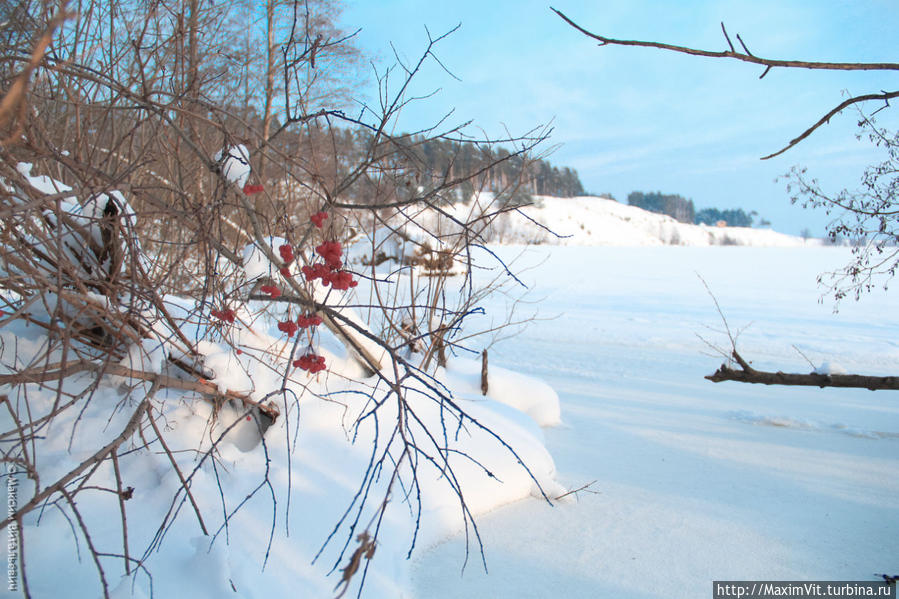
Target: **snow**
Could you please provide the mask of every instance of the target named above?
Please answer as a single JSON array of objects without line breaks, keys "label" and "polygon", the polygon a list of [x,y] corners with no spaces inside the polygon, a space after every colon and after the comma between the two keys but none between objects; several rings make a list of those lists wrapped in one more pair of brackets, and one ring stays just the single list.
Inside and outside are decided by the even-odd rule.
[{"label": "snow", "polygon": [[214,161],[220,164],[222,175],[229,181],[236,184],[238,187],[243,188],[249,177],[251,169],[249,161],[249,154],[247,149],[242,143],[237,145],[229,146],[218,152],[213,157]]},{"label": "snow", "polygon": [[[820,240],[807,240],[766,229],[738,227],[720,227],[682,223],[667,215],[657,214],[607,198],[590,196],[563,198],[533,195],[533,204],[499,215],[490,228],[493,241],[504,245],[537,244],[582,246],[648,246],[671,245],[695,246],[728,245],[766,247],[799,247],[821,245]],[[448,208],[452,215],[463,220],[480,213],[494,201],[492,194],[483,193],[473,197],[468,203],[458,203]],[[415,219],[432,227],[441,224],[445,228],[444,218],[434,214],[424,213]]]},{"label": "snow", "polygon": [[[260,436],[259,416],[234,403],[211,402],[176,389],[160,387],[150,399],[159,425],[205,521],[205,527],[185,502],[182,484],[164,452],[140,450],[136,438],[119,450],[123,482],[135,490],[127,503],[129,547],[145,568],[123,578],[121,558],[103,557],[114,596],[171,596],[220,597],[234,589],[243,597],[281,596],[288,591],[310,597],[331,595],[339,575],[327,575],[349,559],[342,546],[354,542],[353,530],[341,529],[333,542],[322,547],[347,510],[354,509],[359,485],[370,475],[372,499],[359,526],[376,517],[381,498],[388,495],[377,555],[366,575],[368,594],[392,597],[408,593],[409,563],[405,558],[414,541],[425,547],[461,529],[472,533],[471,518],[527,496],[547,501],[566,492],[555,480],[555,467],[536,421],[508,404],[519,405],[543,422],[558,416],[558,397],[547,387],[498,367],[491,378],[491,396],[473,396],[466,384],[480,361],[458,357],[432,380],[402,379],[406,407],[414,417],[406,433],[417,443],[415,488],[408,460],[394,489],[390,477],[370,472],[370,462],[384,446],[398,417],[399,402],[389,401],[378,410],[378,418],[361,418],[384,393],[377,378],[361,380],[343,346],[322,330],[315,350],[326,357],[329,370],[313,377],[287,367],[302,341],[284,338],[275,328],[285,308],[264,309],[256,302],[239,307],[237,324],[210,335],[195,315],[205,310],[185,299],[166,297],[171,313],[182,319],[183,334],[190,338],[206,337],[196,345],[207,377],[223,393],[248,393],[255,402],[273,402],[282,415]],[[29,446],[44,481],[60,477],[117,436],[153,386],[148,381],[105,375],[81,407],[61,412]],[[32,592],[37,596],[99,596],[101,584],[80,532],[70,526],[71,518],[64,505],[27,516],[23,524]],[[105,461],[91,477],[92,487],[78,496],[79,517],[87,523],[96,550],[113,556],[121,551],[122,535],[112,467]],[[0,330],[0,361],[9,373],[34,360],[46,341],[45,329],[15,320]],[[150,373],[172,374],[165,354],[180,356],[170,331],[153,331],[167,340],[147,339],[132,345],[120,364]],[[31,385],[27,397],[10,388],[0,388],[19,407],[27,400],[29,416],[36,419],[55,410],[59,400],[56,392]],[[240,283],[274,271],[261,252],[246,251],[245,270],[235,274]],[[427,438],[448,448],[451,476],[445,465],[424,458],[435,453]],[[365,322],[338,295],[337,311],[362,328]],[[65,392],[78,393],[92,378],[86,373],[69,378]],[[23,483],[18,500],[25,503],[38,489]],[[452,401],[468,414],[461,421],[446,403]],[[0,421],[4,431],[14,427],[7,410]],[[464,512],[452,488],[465,493]],[[215,444],[215,459],[202,457]],[[446,398],[435,398],[434,389],[443,389]],[[420,505],[421,527],[414,525]],[[266,240],[275,248],[283,239]]]},{"label": "snow", "polygon": [[[444,469],[421,463],[418,488],[391,488],[375,558],[367,571],[365,597],[543,596],[704,597],[713,579],[873,579],[876,572],[894,573],[899,550],[899,410],[889,392],[714,384],[702,379],[724,360],[709,346],[729,347],[714,305],[697,273],[708,283],[737,337],[741,353],[759,369],[808,372],[811,359],[826,373],[894,374],[899,366],[899,324],[894,295],[872,294],[860,304],[842,304],[838,314],[819,300],[815,277],[851,259],[845,248],[802,247],[802,240],[766,231],[697,227],[598,198],[540,199],[542,206],[524,209],[569,238],[541,238],[560,247],[492,247],[507,264],[515,263],[531,290],[525,300],[498,293],[465,326],[488,329],[514,305],[548,297],[517,337],[491,346],[487,395],[480,391],[481,360],[459,352],[428,382],[405,379],[408,404],[429,431],[446,430],[454,474],[485,543],[487,572],[481,565],[472,533]],[[186,319],[187,338],[208,337],[197,346],[205,369],[220,391],[245,392],[255,401],[273,401],[282,414],[260,438],[257,416],[234,404],[215,405],[182,391],[160,388],[152,400],[161,429],[204,515],[209,535],[204,535],[165,453],[122,450],[122,479],[136,490],[127,503],[130,547],[148,569],[125,578],[120,558],[104,558],[114,597],[209,597],[331,596],[357,540],[343,528],[317,559],[319,550],[352,502],[373,455],[387,437],[400,407],[385,403],[378,419],[357,420],[384,391],[375,378],[362,379],[342,343],[319,331],[315,349],[327,358],[328,370],[313,377],[285,366],[306,343],[288,339],[275,328],[283,310],[250,303],[238,309],[238,323],[210,336],[202,319]],[[81,410],[64,411],[31,442],[45,482],[63,475],[120,432],[151,384],[134,380],[130,398],[120,377],[104,377]],[[53,505],[24,521],[30,583],[34,596],[100,596],[97,572],[68,514]],[[90,489],[79,496],[78,507],[100,552],[119,553],[122,546],[117,497]],[[14,319],[0,328],[0,363],[4,372],[19,370],[47,343],[45,330]],[[167,373],[168,344],[150,338],[130,347],[123,364],[154,373]],[[248,247],[236,285],[278,274],[263,253]],[[29,385],[27,400],[33,419],[54,410],[57,394]],[[239,145],[228,149],[222,172],[241,186],[247,178]],[[328,294],[328,302],[361,328],[365,321],[349,306],[365,294]],[[461,423],[449,418],[446,401],[433,401],[433,388],[443,388],[470,416]],[[539,241],[544,232],[513,221],[504,241]],[[178,317],[209,311],[182,298],[165,298]],[[104,462],[91,484],[115,489],[113,468]],[[372,482],[374,505],[389,491],[386,471]],[[729,245],[779,245],[784,247],[650,247],[662,245]],[[420,491],[421,529],[415,530],[416,503],[405,500]],[[476,270],[476,282],[492,282],[498,271]],[[199,457],[220,439],[215,461]],[[86,373],[71,378],[74,390],[90,381]],[[35,491],[21,479],[19,502]],[[371,505],[360,517],[361,528],[374,516]],[[615,243],[646,247],[590,247]],[[270,238],[275,255],[283,239]],[[12,428],[7,410],[0,426]]]},{"label": "snow", "polygon": [[44,175],[32,175],[33,163],[19,162],[15,168],[29,183],[33,187],[37,190],[47,195],[53,195],[66,192],[71,191],[71,187]]},{"label": "snow", "polygon": [[[280,266],[271,262],[264,251],[252,243],[246,245],[243,251],[242,259],[243,259],[242,283],[248,282],[252,282],[258,279],[276,277]],[[279,256],[279,247],[289,243],[286,239],[279,237],[268,237],[264,239],[273,256]]]},{"label": "snow", "polygon": [[[122,193],[113,189],[109,194],[103,193],[92,194],[80,204],[75,196],[58,199],[50,206],[58,206],[58,210],[49,211],[46,216],[53,229],[53,235],[38,239],[27,237],[37,249],[51,256],[60,249],[72,265],[85,270],[85,277],[95,273],[96,266],[106,270],[114,266],[111,261],[112,253],[100,253],[104,246],[103,225],[107,210],[110,216],[115,213],[120,224],[128,230],[132,230],[136,223],[136,215]],[[21,162],[16,165],[17,170],[34,190],[53,197],[73,190],[71,187],[46,175],[34,175],[32,163]],[[127,243],[123,237],[117,242],[123,258],[118,268],[125,268],[134,252],[146,270],[151,266],[141,251],[139,242]],[[16,203],[26,203],[28,195],[18,191],[0,179],[0,185],[11,192]],[[46,263],[42,267],[56,275],[56,265]],[[102,263],[98,263],[98,254],[106,256]],[[5,274],[7,267],[5,263],[1,269]]]},{"label": "snow", "polygon": [[142,339],[140,343],[134,343],[129,347],[127,356],[120,361],[121,365],[134,370],[154,373],[158,374],[162,372],[163,364],[166,358],[165,353],[165,344],[157,339]]},{"label": "snow", "polygon": [[[560,415],[560,404],[558,395],[551,387],[541,380],[497,366],[488,366],[488,391],[486,396],[493,400],[514,408],[526,414],[539,426],[555,426],[561,424]],[[481,395],[481,362],[474,360],[457,358],[452,360],[446,376],[452,388],[469,395]]]},{"label": "snow", "polygon": [[817,374],[827,375],[838,374],[847,374],[847,370],[838,363],[829,361],[825,361],[815,368],[814,372]]},{"label": "snow", "polygon": [[[536,299],[547,296],[535,320],[518,337],[491,350],[491,363],[508,365],[548,382],[560,395],[564,426],[544,429],[546,447],[554,458],[560,483],[571,489],[596,481],[573,502],[552,507],[530,498],[494,511],[481,519],[489,573],[478,567],[458,568],[465,546],[459,535],[447,538],[414,558],[412,597],[545,597],[688,598],[708,596],[712,580],[878,580],[877,574],[895,574],[899,541],[899,413],[894,392],[713,383],[702,379],[724,360],[697,336],[725,349],[730,347],[719,316],[697,273],[707,281],[737,337],[741,354],[759,369],[810,372],[809,359],[863,374],[886,375],[899,371],[899,320],[895,293],[867,295],[860,303],[843,302],[835,314],[830,300],[820,298],[815,276],[845,264],[850,252],[843,248],[530,247],[528,259],[539,267],[524,276]],[[496,248],[502,258],[513,259],[523,248]],[[487,305],[488,314],[505,306],[499,297]]]},{"label": "snow", "polygon": [[[146,565],[153,574],[152,592],[156,596],[181,596],[189,588],[193,597],[221,597],[234,584],[242,597],[282,596],[287,590],[307,596],[328,596],[337,580],[325,577],[336,557],[334,546],[313,566],[311,561],[353,496],[375,438],[372,426],[350,427],[365,403],[358,394],[339,394],[358,389],[333,373],[304,381],[294,375],[287,388],[300,403],[282,404],[283,417],[267,432],[267,448],[261,446],[254,421],[245,419],[243,411],[227,404],[214,417],[212,404],[168,390],[157,393],[160,426],[165,422],[167,443],[175,450],[183,473],[198,469],[190,484],[212,534],[219,526],[223,500],[230,511],[259,484],[268,457],[269,477],[280,501],[273,506],[267,495],[256,495],[214,541],[201,535],[192,511],[185,506],[164,539],[160,551],[149,553]],[[565,492],[553,479],[554,463],[541,444],[539,428],[524,415],[490,399],[459,399],[473,418],[501,435],[530,468],[540,486],[521,468],[515,456],[499,448],[494,438],[469,424],[457,431],[451,444],[477,458],[493,475],[486,476],[481,466],[461,459],[453,466],[473,513],[481,514],[522,497]],[[59,510],[49,510],[38,523],[33,516],[25,520],[30,579],[35,596],[61,595],[98,596],[99,588],[92,562],[76,559],[75,539]],[[97,446],[115,436],[136,406],[131,401],[122,403],[117,382],[109,378],[94,395],[76,427],[77,412],[58,418],[37,451],[48,464],[42,473],[49,479],[73,468]],[[128,501],[129,534],[132,550],[139,555],[155,535],[179,485],[164,456],[144,452],[121,457],[124,483],[135,487],[134,498]],[[406,504],[391,502],[378,551],[367,583],[373,596],[394,596],[406,583],[409,562],[403,559],[411,541],[413,522]],[[421,466],[423,525],[418,542],[428,545],[463,526],[459,504],[448,491],[440,473]],[[83,494],[78,506],[83,518],[93,525],[93,542],[109,551],[121,550],[116,502],[96,495],[88,502]],[[246,351],[240,357],[215,344],[203,344],[206,365],[216,372],[215,381],[222,389],[246,388]],[[197,465],[192,448],[202,450],[232,426],[217,456],[218,472]],[[136,596],[150,596],[149,580],[141,574],[126,582],[116,575],[111,581],[120,596],[128,596],[133,581]],[[442,416],[439,406],[411,394],[418,415],[436,432]],[[54,393],[34,392],[28,401],[37,415],[53,408]],[[97,484],[115,487],[112,469],[104,465],[94,479]],[[266,569],[262,569],[273,516],[278,527]],[[312,397],[304,386],[331,393],[338,401],[326,402]],[[27,332],[0,331],[5,347],[13,347],[15,336],[29,337]],[[290,537],[286,536],[286,488],[291,488]],[[299,427],[300,437],[288,451],[285,441],[292,433],[286,426]],[[256,391],[267,382],[265,376],[255,376]],[[26,501],[28,485],[21,485],[20,501]],[[110,559],[108,570],[117,572],[121,565]],[[220,500],[217,479],[221,480],[224,495]],[[74,438],[73,451],[68,450],[69,437]],[[271,352],[274,339],[263,345]],[[451,367],[446,378],[457,376]]]}]

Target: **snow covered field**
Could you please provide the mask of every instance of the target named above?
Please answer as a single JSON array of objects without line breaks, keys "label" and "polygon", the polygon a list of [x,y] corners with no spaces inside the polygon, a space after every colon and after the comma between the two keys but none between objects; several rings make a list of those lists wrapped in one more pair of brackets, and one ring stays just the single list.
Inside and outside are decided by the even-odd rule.
[{"label": "snow covered field", "polygon": [[[654,213],[607,198],[590,196],[563,198],[548,196],[533,196],[534,204],[520,208],[522,213],[510,212],[501,215],[491,227],[496,241],[505,244],[530,244],[539,243],[581,246],[647,246],[670,245],[698,246],[721,245],[799,247],[821,244],[820,240],[808,240],[774,231],[766,228],[720,227],[679,222],[670,216]],[[478,203],[487,204],[494,198],[491,194],[484,194],[482,199],[475,198],[470,202],[453,204],[452,209],[456,215],[464,218]]]},{"label": "snow covered field", "polygon": [[[712,301],[696,274],[701,274],[716,295],[732,329],[744,329],[738,340],[742,355],[759,368],[803,372],[813,370],[793,345],[817,365],[836,362],[851,373],[891,374],[899,373],[899,313],[896,293],[875,292],[858,302],[845,301],[836,315],[829,300],[820,305],[815,275],[846,263],[849,251],[835,248],[679,248],[529,248],[523,261],[547,260],[525,277],[546,300],[538,306],[540,318],[518,337],[492,348],[491,359],[547,380],[560,394],[563,426],[545,429],[546,446],[554,458],[560,481],[570,488],[597,481],[573,503],[550,506],[529,498],[480,518],[490,575],[474,564],[460,574],[464,543],[458,536],[436,545],[413,559],[414,597],[574,597],[661,598],[710,596],[712,580],[874,580],[877,573],[896,574],[899,567],[899,401],[896,392],[759,386],[703,380],[722,362],[697,335],[725,348],[729,345]],[[511,247],[500,250],[509,260],[523,249]]]},{"label": "snow covered field", "polygon": [[[421,528],[411,560],[405,559],[414,532],[414,509],[392,494],[366,581],[364,597],[706,597],[714,579],[867,579],[899,569],[899,408],[895,393],[714,384],[702,379],[722,362],[697,335],[725,348],[728,343],[715,308],[696,273],[709,283],[738,338],[742,354],[759,369],[812,370],[793,345],[815,363],[867,374],[895,374],[899,368],[899,317],[894,294],[874,293],[858,304],[845,301],[837,315],[817,298],[816,274],[843,265],[850,253],[840,248],[506,246],[494,248],[532,289],[523,299],[513,293],[492,298],[470,327],[486,329],[515,303],[517,317],[538,316],[521,334],[490,347],[491,391],[486,400],[479,391],[479,361],[457,357],[439,377],[469,413],[501,434],[520,455],[550,498],[596,480],[588,489],[549,506],[513,455],[473,427],[447,442],[479,460],[493,475],[462,458],[454,464],[470,510],[477,516],[490,574],[484,574],[475,544],[463,576],[465,546],[459,505],[437,471],[421,470]],[[295,375],[287,384],[288,397],[263,449],[240,413],[227,407],[210,423],[211,406],[180,391],[159,392],[155,400],[167,438],[185,472],[193,472],[192,489],[216,542],[204,537],[183,495],[171,501],[179,486],[164,454],[141,451],[122,453],[122,478],[136,490],[128,504],[129,544],[153,574],[153,597],[331,597],[356,543],[343,528],[313,566],[314,557],[348,506],[371,457],[372,426],[352,427],[354,416],[366,408],[365,389],[341,377],[353,371],[340,344],[324,335],[321,345],[330,369],[317,378]],[[29,576],[34,596],[101,597],[97,573],[84,542],[61,509],[49,507],[25,522]],[[116,435],[135,407],[120,395],[122,380],[104,379],[85,412],[58,419],[39,441],[45,478],[70,470],[102,440]],[[263,393],[281,386],[279,355],[290,345],[276,329],[276,314],[235,330],[229,342],[203,344],[207,365],[217,373],[214,383]],[[77,503],[99,552],[118,554],[122,546],[118,506],[112,494],[100,490]],[[148,576],[122,577],[120,558],[104,557],[113,598],[151,596]],[[2,329],[3,347],[25,359],[43,334],[14,320]],[[221,445],[215,468],[194,457],[236,419],[237,432]],[[428,400],[414,404],[428,426],[435,427],[445,413]],[[29,402],[38,412],[53,404],[54,395],[31,389]],[[92,480],[114,488],[115,476],[107,463]],[[269,373],[247,357],[264,351],[275,366]],[[256,492],[225,528],[221,517]],[[159,525],[177,513],[158,548]],[[387,485],[386,476],[374,483],[375,502]],[[20,501],[32,490],[22,479]],[[496,274],[477,270],[486,283]],[[374,516],[369,507],[360,526]]]}]

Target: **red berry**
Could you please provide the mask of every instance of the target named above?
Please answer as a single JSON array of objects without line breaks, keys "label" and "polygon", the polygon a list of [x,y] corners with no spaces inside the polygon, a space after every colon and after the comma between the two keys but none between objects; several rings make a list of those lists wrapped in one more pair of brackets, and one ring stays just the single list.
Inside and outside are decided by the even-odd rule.
[{"label": "red berry", "polygon": [[231,309],[221,310],[221,311],[213,309],[210,313],[214,318],[232,323],[235,321],[235,312]]},{"label": "red berry", "polygon": [[311,266],[305,265],[301,268],[306,280],[310,282],[320,277],[324,282],[330,274],[330,269],[325,264],[317,263]]},{"label": "red berry", "polygon": [[269,285],[264,285],[260,287],[260,291],[269,295],[273,300],[281,296],[281,290],[277,286]]},{"label": "red berry", "polygon": [[353,280],[352,274],[347,271],[339,270],[330,273],[326,281],[323,277],[325,284],[330,283],[333,289],[340,290],[345,290],[358,285],[357,281]]},{"label": "red berry", "polygon": [[334,270],[339,269],[342,265],[341,259],[342,251],[342,247],[340,243],[335,241],[325,242],[315,248],[316,252],[325,260],[325,264],[331,269]]},{"label": "red berry", "polygon": [[311,374],[314,374],[326,368],[324,356],[319,356],[313,353],[309,353],[301,357],[293,362],[294,367],[300,368],[307,371]]},{"label": "red berry", "polygon": [[313,222],[316,227],[320,229],[323,227],[323,221],[328,218],[327,212],[322,211],[312,214],[310,217],[311,222]]},{"label": "red berry", "polygon": [[297,323],[300,328],[307,328],[313,326],[317,326],[323,323],[322,318],[315,314],[308,314],[304,316],[302,315],[297,318]]},{"label": "red berry", "polygon": [[291,321],[282,321],[278,323],[277,328],[288,335],[288,337],[292,337],[297,330],[298,326],[295,322]]},{"label": "red berry", "polygon": [[279,252],[283,261],[287,264],[290,264],[295,259],[291,245],[284,244],[279,247]]}]

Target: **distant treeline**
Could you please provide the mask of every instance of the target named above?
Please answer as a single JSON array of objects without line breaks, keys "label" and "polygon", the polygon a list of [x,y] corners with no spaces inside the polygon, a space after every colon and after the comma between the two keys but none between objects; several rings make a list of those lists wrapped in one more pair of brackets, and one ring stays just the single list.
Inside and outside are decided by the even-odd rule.
[{"label": "distant treeline", "polygon": [[[543,159],[533,159],[520,155],[514,155],[505,148],[471,143],[440,140],[427,140],[412,146],[417,158],[425,165],[425,170],[437,177],[447,176],[451,179],[462,174],[486,170],[470,183],[471,190],[499,192],[517,186],[520,194],[545,195],[559,197],[569,197],[584,195],[584,189],[576,170],[566,167],[560,168]],[[487,167],[497,162],[491,169]]]},{"label": "distant treeline", "polygon": [[648,211],[671,216],[680,222],[693,223],[695,216],[694,206],[692,200],[688,200],[677,194],[663,194],[659,192],[647,192],[633,191],[628,196],[628,204],[641,208]]},{"label": "distant treeline", "polygon": [[764,226],[769,226],[770,222],[763,218],[759,219],[757,223],[758,214],[756,211],[752,211],[747,214],[744,210],[739,208],[735,209],[721,210],[714,208],[706,208],[697,212],[695,216],[695,223],[700,224],[715,225],[723,221],[728,226],[741,227]]},{"label": "distant treeline", "polygon": [[635,191],[628,194],[628,204],[656,213],[668,215],[681,222],[698,224],[717,225],[722,223],[727,226],[738,227],[767,226],[771,223],[764,219],[759,219],[757,223],[758,214],[755,210],[747,213],[742,208],[721,210],[716,208],[706,208],[696,211],[693,202],[677,194],[663,194],[659,192],[645,192]]}]

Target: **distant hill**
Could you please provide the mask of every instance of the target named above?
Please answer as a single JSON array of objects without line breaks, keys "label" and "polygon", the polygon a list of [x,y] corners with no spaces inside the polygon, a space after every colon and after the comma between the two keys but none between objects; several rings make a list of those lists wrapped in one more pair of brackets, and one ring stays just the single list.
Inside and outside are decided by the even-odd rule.
[{"label": "distant hill", "polygon": [[[641,246],[668,245],[702,246],[713,245],[770,246],[799,246],[820,244],[820,240],[808,240],[767,229],[698,225],[680,222],[669,216],[653,213],[634,206],[621,204],[612,199],[588,196],[565,198],[534,196],[534,205],[521,208],[526,217],[514,212],[501,215],[494,224],[490,233],[492,242],[504,244],[535,244]],[[456,204],[455,209],[459,214],[468,213],[470,204]],[[530,218],[562,237],[556,236],[528,219]]]}]

